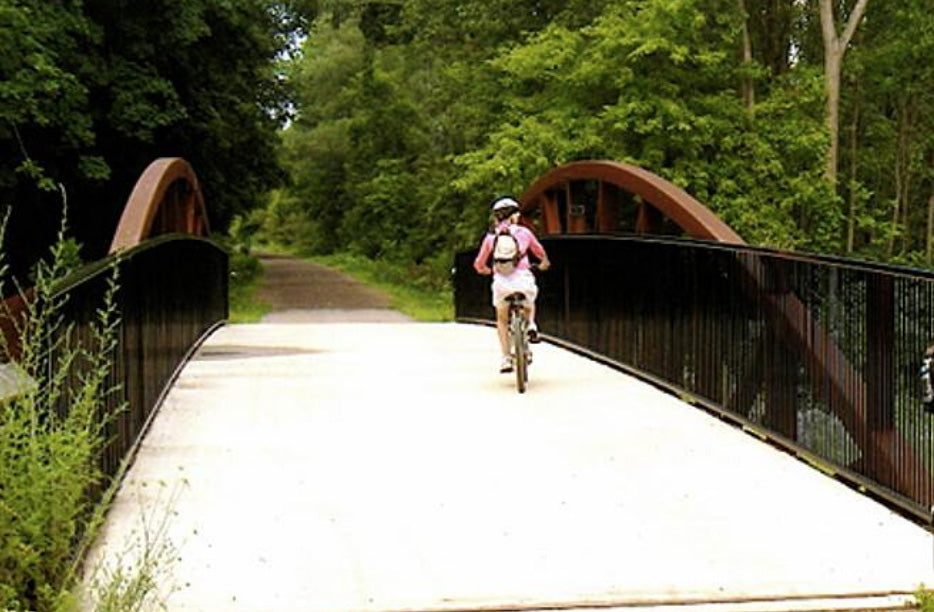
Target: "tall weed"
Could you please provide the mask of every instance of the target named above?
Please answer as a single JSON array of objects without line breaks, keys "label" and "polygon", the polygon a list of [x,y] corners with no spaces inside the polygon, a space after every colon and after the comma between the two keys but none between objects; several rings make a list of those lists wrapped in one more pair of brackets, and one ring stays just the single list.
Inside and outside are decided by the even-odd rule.
[{"label": "tall weed", "polygon": [[[63,221],[56,245],[52,247],[48,260],[39,263],[34,272],[35,287],[25,302],[25,316],[12,318],[19,339],[17,355],[3,342],[4,370],[17,384],[0,402],[0,611],[34,610],[38,612],[64,609],[69,603],[68,591],[74,580],[78,544],[95,514],[96,501],[89,493],[107,489],[99,462],[108,416],[103,408],[115,390],[110,381],[111,363],[117,344],[118,315],[116,305],[118,266],[114,263],[102,304],[79,341],[75,323],[66,319],[67,294],[57,291],[72,269],[71,244],[65,237],[66,227]],[[0,291],[8,269],[0,256]]]},{"label": "tall weed", "polygon": [[[179,557],[177,549],[168,532],[171,519],[175,514],[174,508],[183,487],[188,483],[184,482],[170,491],[168,499],[163,499],[160,492],[154,501],[144,506],[140,499],[139,525],[109,557],[100,557],[92,569],[86,588],[84,609],[96,612],[135,612],[163,607],[166,597],[183,587],[175,583],[172,570]],[[159,483],[159,487],[166,487],[166,483]]]}]

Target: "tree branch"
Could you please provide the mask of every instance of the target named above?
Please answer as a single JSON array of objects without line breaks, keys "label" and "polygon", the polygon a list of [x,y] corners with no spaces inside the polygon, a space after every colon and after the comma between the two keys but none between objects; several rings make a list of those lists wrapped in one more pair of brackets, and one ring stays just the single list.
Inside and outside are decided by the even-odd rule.
[{"label": "tree branch", "polygon": [[834,49],[838,39],[835,24],[835,19],[832,4],[832,0],[820,0],[820,20],[823,38],[825,45],[825,49]]},{"label": "tree branch", "polygon": [[851,13],[840,41],[840,48],[845,49],[849,44],[855,32],[857,27],[865,12],[868,0],[859,0]]}]

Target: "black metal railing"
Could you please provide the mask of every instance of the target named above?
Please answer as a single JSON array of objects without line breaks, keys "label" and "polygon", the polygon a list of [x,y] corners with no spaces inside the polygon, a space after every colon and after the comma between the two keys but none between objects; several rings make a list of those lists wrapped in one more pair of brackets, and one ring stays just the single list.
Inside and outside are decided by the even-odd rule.
[{"label": "black metal railing", "polygon": [[[146,242],[119,255],[116,304],[119,323],[109,382],[117,390],[106,398],[107,445],[101,458],[101,468],[109,476],[116,475],[125,457],[133,450],[144,433],[151,417],[178,371],[206,335],[227,318],[228,257],[225,251],[209,240],[182,235],[167,235]],[[60,292],[67,295],[64,313],[66,321],[74,322],[76,338],[87,340],[91,335],[89,329],[103,303],[111,273],[112,256],[80,270],[66,280]]]},{"label": "black metal railing", "polygon": [[[565,236],[543,240],[554,267],[540,277],[539,324],[545,334],[564,345],[637,374],[741,424],[880,497],[927,524],[934,501],[932,415],[923,411],[918,372],[925,347],[934,342],[934,274],[920,270],[699,241],[613,236]],[[472,273],[473,251],[457,255],[455,282],[456,317],[462,321],[490,321],[489,279]]]}]

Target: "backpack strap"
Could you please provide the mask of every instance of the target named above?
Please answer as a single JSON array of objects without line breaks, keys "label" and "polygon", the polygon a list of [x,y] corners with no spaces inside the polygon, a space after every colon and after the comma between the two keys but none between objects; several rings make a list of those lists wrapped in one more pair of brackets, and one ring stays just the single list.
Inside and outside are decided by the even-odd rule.
[{"label": "backpack strap", "polygon": [[487,265],[491,266],[494,260],[494,256],[497,238],[502,235],[508,235],[515,241],[518,253],[517,254],[516,263],[518,264],[526,256],[527,252],[522,250],[520,241],[519,241],[517,236],[513,233],[510,225],[505,225],[505,224],[492,230],[490,233],[493,237],[490,253],[487,259]]},{"label": "backpack strap", "polygon": [[508,232],[516,242],[518,253],[518,262],[525,258],[527,254],[527,250],[525,251],[522,250],[521,243],[516,235],[512,231],[512,225],[506,228]]}]

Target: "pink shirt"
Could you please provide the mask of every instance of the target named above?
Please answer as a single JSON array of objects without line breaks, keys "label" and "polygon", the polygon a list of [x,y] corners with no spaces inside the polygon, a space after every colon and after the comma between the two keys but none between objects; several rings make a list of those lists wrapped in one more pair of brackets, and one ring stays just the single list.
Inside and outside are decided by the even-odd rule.
[{"label": "pink shirt", "polygon": [[494,245],[495,233],[506,227],[517,240],[522,256],[516,268],[518,270],[528,270],[530,266],[528,255],[529,250],[539,259],[545,259],[545,251],[533,232],[529,229],[520,225],[511,225],[508,221],[500,224],[493,233],[488,233],[484,238],[480,246],[479,252],[474,262],[474,269],[479,272],[488,267],[488,263]]}]

